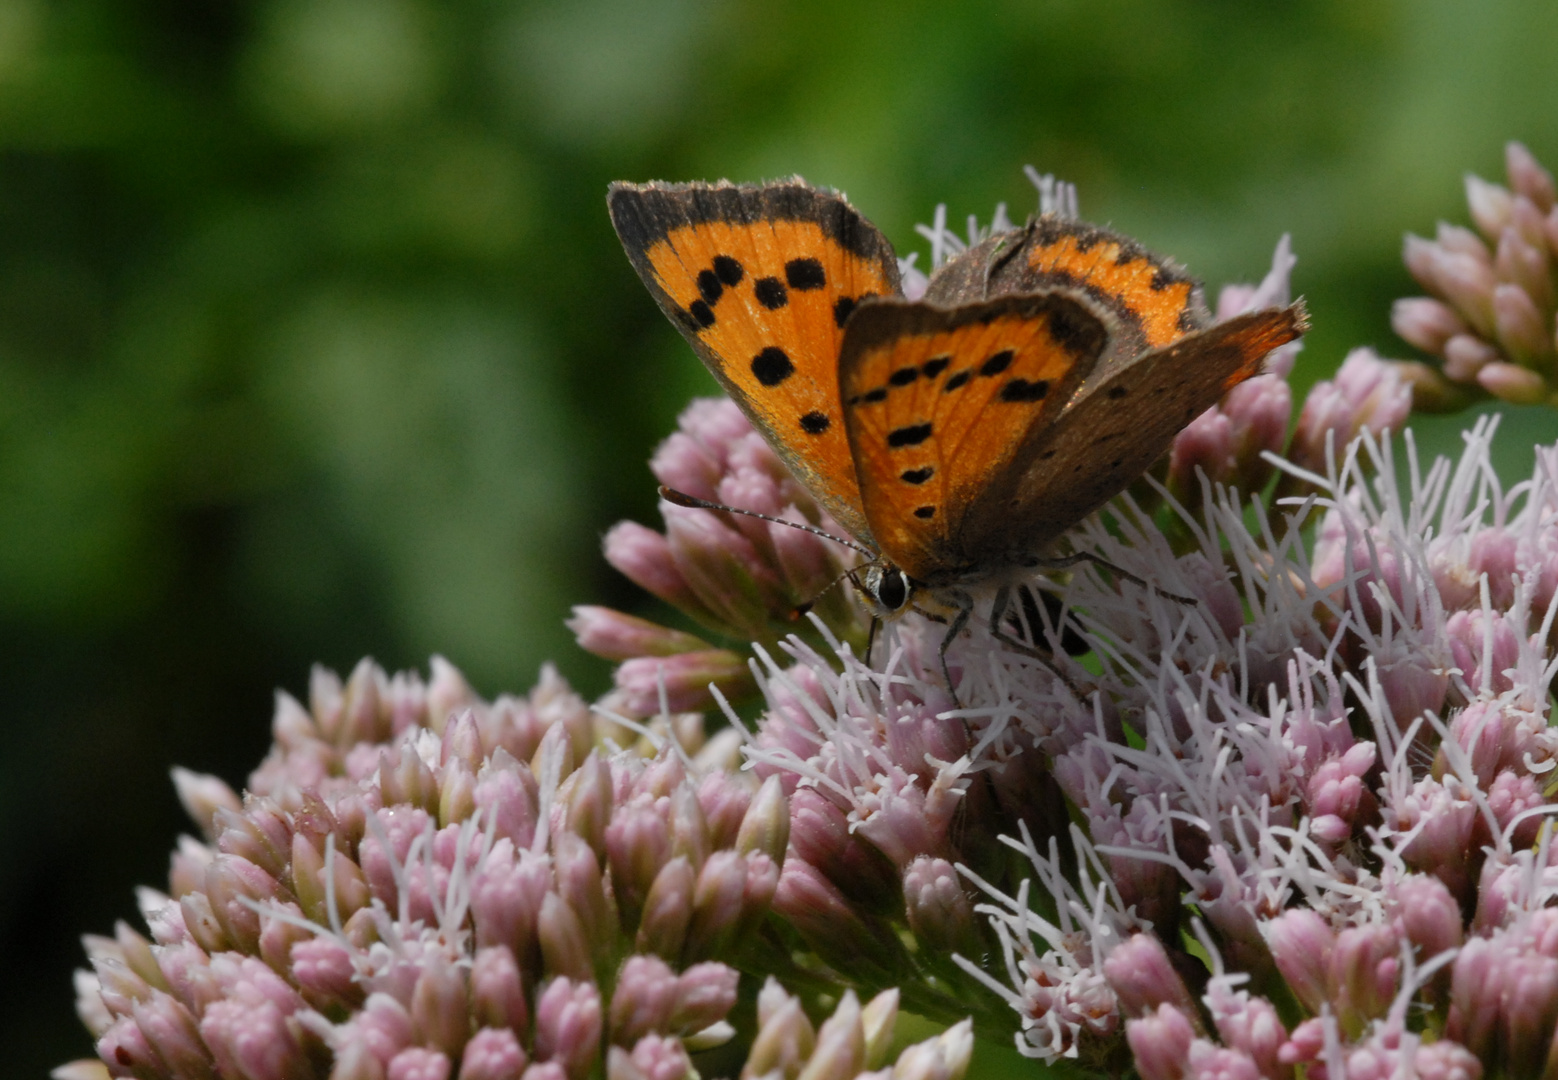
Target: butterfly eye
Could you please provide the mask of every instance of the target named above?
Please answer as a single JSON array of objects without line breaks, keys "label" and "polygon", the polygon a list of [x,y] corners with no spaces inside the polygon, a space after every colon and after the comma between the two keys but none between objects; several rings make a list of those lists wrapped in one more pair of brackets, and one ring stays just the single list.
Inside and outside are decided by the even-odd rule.
[{"label": "butterfly eye", "polygon": [[871,598],[880,606],[884,614],[893,615],[902,611],[907,604],[912,590],[908,577],[903,571],[893,567],[874,567],[867,573],[866,586]]}]

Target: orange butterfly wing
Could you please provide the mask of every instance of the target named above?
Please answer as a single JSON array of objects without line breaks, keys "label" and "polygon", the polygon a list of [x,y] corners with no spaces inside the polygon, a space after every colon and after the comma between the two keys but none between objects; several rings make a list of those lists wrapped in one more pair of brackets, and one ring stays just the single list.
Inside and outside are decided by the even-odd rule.
[{"label": "orange butterfly wing", "polygon": [[[1057,287],[1083,293],[1113,314],[1116,326],[1110,359],[1134,357],[1150,349],[1163,347],[1212,323],[1199,284],[1178,265],[1152,253],[1132,239],[1082,221],[1047,215],[1030,220],[1023,228],[992,237],[950,261],[932,278],[924,297],[925,301],[951,305],[1003,295],[1043,292]],[[1114,365],[1105,363],[1095,371],[1095,381]]]},{"label": "orange butterfly wing", "polygon": [[1058,415],[1107,347],[1110,333],[1097,310],[1081,298],[1056,293],[1011,297],[949,309],[921,303],[877,302],[861,306],[848,324],[838,368],[844,415],[868,521],[880,552],[919,582],[942,585],[976,569],[964,536],[967,511],[998,489],[1025,445]]},{"label": "orange butterfly wing", "polygon": [[861,541],[872,543],[840,408],[837,365],[846,319],[861,299],[899,294],[897,260],[888,241],[839,195],[793,180],[758,186],[691,184],[613,184],[607,197],[612,220],[634,266],[666,314],[787,465],[835,519]]},{"label": "orange butterfly wing", "polygon": [[1091,380],[1063,413],[1011,463],[1012,486],[970,509],[965,544],[973,558],[987,567],[1020,562],[1023,555],[1041,552],[1069,528],[1125,488],[1168,449],[1177,433],[1237,384],[1259,373],[1268,352],[1299,337],[1308,326],[1302,303],[1283,309],[1268,309],[1230,319],[1115,367],[1100,383]]}]

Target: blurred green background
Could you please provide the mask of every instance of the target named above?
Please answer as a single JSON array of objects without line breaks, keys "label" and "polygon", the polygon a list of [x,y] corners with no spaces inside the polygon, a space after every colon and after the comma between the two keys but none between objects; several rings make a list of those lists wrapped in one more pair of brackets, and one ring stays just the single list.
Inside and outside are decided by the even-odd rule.
[{"label": "blurred green background", "polygon": [[[598,558],[598,535],[621,516],[655,520],[646,456],[687,399],[714,386],[635,279],[609,227],[602,196],[611,179],[767,178],[794,173],[842,189],[903,248],[921,248],[912,228],[946,200],[953,221],[1007,200],[1017,219],[1035,203],[1024,162],[1077,182],[1083,211],[1178,257],[1210,283],[1260,278],[1279,234],[1291,231],[1315,325],[1295,381],[1304,388],[1359,343],[1410,356],[1388,329],[1389,300],[1417,291],[1398,262],[1401,232],[1464,217],[1461,172],[1502,179],[1502,143],[1516,137],[1558,167],[1558,16],[1549,2],[1014,2],[967,7],[945,3],[403,0],[0,0],[0,948],[0,1045],[17,1077],[91,1050],[70,1009],[76,935],[134,915],[132,886],[160,882],[182,817],[165,774],[174,762],[240,782],[264,751],[273,687],[302,693],[312,661],[346,669],[364,653],[400,668],[444,652],[486,693],[528,687],[547,656],[591,694],[605,687],[607,668],[574,651],[560,621],[573,602],[645,606]],[[1553,413],[1527,413],[1503,445],[1521,462],[1533,438],[1558,439]],[[1437,423],[1434,438],[1450,446],[1459,423]]]}]

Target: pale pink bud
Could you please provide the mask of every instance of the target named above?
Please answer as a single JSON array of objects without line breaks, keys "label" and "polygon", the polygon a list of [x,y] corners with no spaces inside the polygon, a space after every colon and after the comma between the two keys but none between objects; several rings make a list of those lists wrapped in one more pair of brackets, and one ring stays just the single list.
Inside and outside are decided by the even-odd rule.
[{"label": "pale pink bud", "polygon": [[457,1080],[520,1080],[529,1061],[514,1032],[506,1027],[484,1027],[477,1031],[465,1046]]},{"label": "pale pink bud", "polygon": [[[1492,613],[1490,627],[1482,609],[1453,611],[1445,623],[1445,634],[1449,640],[1451,655],[1467,686],[1475,693],[1500,694],[1514,688],[1510,672],[1519,661],[1520,642],[1508,618],[1497,612]],[[1485,719],[1481,710],[1460,718],[1460,729],[1469,731],[1474,724],[1479,729],[1485,727],[1484,719],[1499,725],[1498,715]],[[1496,736],[1502,739],[1502,732],[1495,727]],[[1484,779],[1493,775],[1490,767]],[[1489,762],[1502,760],[1495,756]]]},{"label": "pale pink bud", "polygon": [[588,1074],[599,1053],[603,1020],[600,994],[594,984],[586,981],[574,982],[567,978],[557,978],[548,983],[537,999],[535,1052],[538,1059],[554,1061],[562,1065],[573,1080],[580,1080]]},{"label": "pale pink bud", "polygon": [[672,844],[669,825],[656,809],[652,798],[639,796],[616,810],[605,834],[605,841],[616,899],[627,926],[635,922],[652,882],[670,857]]},{"label": "pale pink bud", "polygon": [[1491,395],[1514,404],[1539,404],[1548,398],[1548,388],[1542,376],[1536,372],[1516,364],[1504,362],[1492,362],[1482,367],[1477,373],[1477,383]]},{"label": "pale pink bud", "polygon": [[1510,843],[1516,847],[1528,847],[1535,842],[1542,823],[1540,818],[1533,814],[1521,819],[1522,814],[1539,809],[1546,804],[1542,785],[1535,777],[1511,770],[1498,773],[1486,792],[1488,805],[1501,831],[1520,819],[1520,823],[1510,835]]},{"label": "pale pink bud", "polygon": [[1440,353],[1449,339],[1455,335],[1469,332],[1466,324],[1452,308],[1436,299],[1425,297],[1397,299],[1392,306],[1391,319],[1393,329],[1404,340],[1420,349],[1432,353]]},{"label": "pale pink bud", "polygon": [[435,730],[440,730],[450,715],[478,704],[478,697],[458,668],[441,655],[434,654],[430,661],[430,680],[426,689],[426,706],[429,726]]},{"label": "pale pink bud", "polygon": [[[344,921],[359,909],[368,905],[373,897],[361,868],[339,849],[333,850],[329,863],[331,883],[326,882],[326,858],[299,832],[292,839],[292,867],[293,889],[304,914],[313,921],[322,925],[331,925],[332,917]],[[328,901],[333,889],[334,915],[330,913]]]},{"label": "pale pink bud", "polygon": [[671,552],[668,537],[635,522],[623,520],[606,532],[603,545],[606,561],[640,587],[703,623],[717,625],[718,621],[705,605],[683,574]]},{"label": "pale pink bud", "polygon": [[1493,294],[1493,308],[1497,333],[1500,341],[1513,357],[1522,360],[1544,356],[1552,351],[1552,341],[1542,315],[1525,290],[1514,284],[1501,284],[1495,287]]},{"label": "pale pink bud", "polygon": [[1447,887],[1437,877],[1421,874],[1412,874],[1397,882],[1393,890],[1395,905],[1393,913],[1407,938],[1418,950],[1420,962],[1424,962],[1450,949],[1459,947],[1463,939],[1463,920],[1459,906]]},{"label": "pale pink bud", "polygon": [[671,1030],[682,1033],[696,1033],[724,1019],[736,1003],[739,975],[735,969],[714,961],[707,961],[690,967],[678,977],[670,1022]]},{"label": "pale pink bud", "polygon": [[1118,1000],[1121,1013],[1128,1016],[1148,1016],[1166,1003],[1187,1016],[1195,1016],[1195,1003],[1157,937],[1149,933],[1137,933],[1110,952],[1103,965],[1103,972]]},{"label": "pale pink bud", "polygon": [[537,1062],[527,1066],[521,1080],[567,1080],[568,1072],[558,1062]]},{"label": "pale pink bud", "polygon": [[319,1009],[355,1007],[361,1004],[364,996],[362,986],[354,977],[356,973],[352,952],[333,937],[310,935],[307,939],[295,943],[290,950],[290,966],[293,979],[311,1005]]},{"label": "pale pink bud", "polygon": [[1466,255],[1483,264],[1491,264],[1491,254],[1487,244],[1472,230],[1440,221],[1436,227],[1436,242],[1441,251],[1454,255]]},{"label": "pale pink bud", "polygon": [[441,1052],[421,1047],[408,1047],[397,1054],[388,1064],[385,1071],[386,1080],[450,1080],[451,1064],[449,1058]]},{"label": "pale pink bud", "polygon": [[528,1028],[528,1010],[517,963],[507,946],[498,945],[478,949],[471,965],[470,988],[473,1015],[477,1022],[491,1028],[511,1028],[519,1032]]},{"label": "pale pink bud", "polygon": [[1186,1016],[1171,1005],[1163,1003],[1153,1014],[1126,1022],[1126,1037],[1142,1080],[1180,1080],[1187,1076],[1188,1057],[1195,1034],[1194,1027]]},{"label": "pale pink bud", "polygon": [[1437,292],[1439,288],[1436,276],[1437,259],[1439,254],[1439,248],[1434,242],[1407,232],[1403,241],[1403,262],[1417,281],[1428,290]]},{"label": "pale pink bud", "polygon": [[677,994],[677,975],[660,957],[636,955],[628,958],[620,971],[610,1005],[610,1036],[615,1045],[630,1046],[645,1034],[668,1029]]},{"label": "pale pink bud", "polygon": [[727,848],[736,845],[744,817],[748,813],[752,798],[752,791],[743,777],[727,772],[711,772],[700,781],[697,787],[698,802],[705,819],[712,848]]},{"label": "pale pink bud", "polygon": [[1479,1058],[1488,1056],[1496,1036],[1505,993],[1504,944],[1484,938],[1471,938],[1461,949],[1452,965],[1451,1002],[1447,1034],[1463,1044]]},{"label": "pale pink bud", "polygon": [[378,770],[385,805],[405,804],[435,813],[438,805],[438,790],[436,777],[410,743],[399,743],[380,751]]},{"label": "pale pink bud", "polygon": [[218,806],[213,812],[212,830],[217,833],[216,848],[220,853],[242,857],[259,866],[274,877],[284,876],[290,851],[292,828],[285,815],[268,799],[254,798],[242,813]]},{"label": "pale pink bud", "polygon": [[828,957],[853,957],[857,961],[880,959],[880,942],[834,884],[808,863],[792,855],[785,861],[773,902],[774,911],[792,924],[808,942]]},{"label": "pale pink bud", "polygon": [[582,839],[570,832],[563,832],[557,836],[554,845],[554,871],[558,892],[578,916],[587,938],[594,942],[597,952],[608,949],[615,941],[616,927],[604,886],[602,872],[594,852]]},{"label": "pale pink bud", "polygon": [[452,1057],[458,1057],[469,1034],[469,1003],[466,973],[438,954],[434,953],[424,958],[411,998],[410,1010],[420,1041],[442,1050]]},{"label": "pale pink bud", "polygon": [[816,1045],[810,1058],[797,1080],[851,1080],[864,1066],[865,1042],[858,999],[852,990],[846,990],[834,1012],[818,1029]]},{"label": "pale pink bud", "polygon": [[471,908],[474,917],[477,945],[506,945],[515,956],[525,956],[534,937],[537,918],[550,885],[551,871],[548,860],[527,850],[522,851],[516,857],[512,843],[505,838],[497,842],[473,877],[471,888]]},{"label": "pale pink bud", "polygon": [[621,663],[612,676],[627,712],[642,716],[657,715],[661,710],[663,685],[666,707],[673,712],[696,711],[711,707],[714,699],[709,687],[712,683],[727,699],[749,696],[756,686],[746,660],[731,650],[705,649],[671,656],[638,657]]},{"label": "pale pink bud", "polygon": [[1335,935],[1322,917],[1309,908],[1294,908],[1282,913],[1265,925],[1264,932],[1268,947],[1277,966],[1292,993],[1311,1013],[1319,1013],[1329,999],[1328,967],[1330,954],[1335,942]]},{"label": "pale pink bud", "polygon": [[1443,370],[1446,377],[1459,382],[1474,382],[1482,367],[1501,359],[1501,355],[1495,347],[1470,333],[1453,335],[1446,343],[1444,349],[1445,362]]},{"label": "pale pink bud", "polygon": [[684,945],[684,953],[690,959],[700,959],[719,954],[727,944],[743,911],[743,899],[746,883],[746,859],[735,850],[714,851],[704,863],[699,873],[693,896],[693,912]]},{"label": "pale pink bud", "polygon": [[238,795],[220,778],[207,774],[201,774],[175,766],[171,773],[177,795],[186,812],[199,826],[207,839],[216,839],[212,818],[219,808],[235,814],[241,810],[242,802]]},{"label": "pale pink bud", "polygon": [[631,1051],[630,1058],[633,1069],[632,1075],[647,1080],[680,1080],[692,1072],[691,1062],[680,1040],[673,1037],[651,1034],[638,1040]]},{"label": "pale pink bud", "polygon": [[879,849],[850,829],[848,820],[840,809],[813,788],[799,788],[790,799],[790,846],[795,855],[825,877],[835,891],[844,890],[844,895],[875,910],[897,904],[900,884],[897,870]]},{"label": "pale pink bud", "polygon": [[591,943],[580,919],[571,906],[555,893],[549,893],[543,898],[537,923],[537,937],[541,946],[544,967],[548,975],[567,976],[577,980],[587,980],[593,972]]},{"label": "pale pink bud", "polygon": [[976,917],[969,896],[965,892],[952,864],[944,859],[920,855],[904,870],[903,889],[909,926],[924,946],[935,952],[969,952],[977,947]]},{"label": "pale pink bud", "polygon": [[566,782],[566,821],[568,829],[584,840],[598,856],[604,856],[604,835],[613,808],[614,792],[610,766],[593,749]]},{"label": "pale pink bud", "polygon": [[154,992],[148,1000],[134,1004],[131,1014],[153,1053],[162,1063],[165,1074],[175,1077],[193,1077],[207,1075],[214,1065],[212,1058],[202,1040],[194,1017],[186,1007],[165,993]]},{"label": "pale pink bud", "polygon": [[219,855],[207,869],[205,889],[213,914],[227,938],[245,952],[257,952],[259,933],[259,916],[252,904],[281,899],[279,882],[257,865],[239,857]]},{"label": "pale pink bud", "polygon": [[1388,1009],[1395,995],[1400,964],[1400,944],[1395,930],[1385,926],[1364,926],[1345,929],[1336,935],[1328,966],[1332,989],[1332,1005],[1345,1024],[1382,1017]]},{"label": "pale pink bud", "polygon": [[1497,282],[1490,262],[1474,255],[1448,252],[1440,250],[1435,261],[1435,274],[1441,293],[1479,333],[1486,335],[1493,331],[1492,294]]},{"label": "pale pink bud", "polygon": [[1399,430],[1411,408],[1411,389],[1392,364],[1380,358],[1371,349],[1361,348],[1350,352],[1333,380],[1317,382],[1307,397],[1299,418],[1289,456],[1306,467],[1324,473],[1327,439],[1332,438],[1338,461],[1347,444],[1363,430],[1378,434],[1386,429]]},{"label": "pale pink bud", "polygon": [[134,1019],[126,1016],[113,1023],[97,1040],[95,1048],[102,1061],[115,1063],[122,1071],[120,1076],[149,1075],[154,1076],[163,1070],[163,1064]]},{"label": "pale pink bud", "polygon": [[1505,153],[1506,170],[1510,184],[1514,191],[1528,198],[1544,213],[1553,208],[1555,200],[1555,190],[1553,177],[1535,158],[1526,146],[1516,140],[1506,144]]},{"label": "pale pink bud", "polygon": [[961,1080],[968,1070],[974,1047],[974,1037],[970,1020],[965,1019],[934,1038],[907,1047],[900,1055],[892,1070],[892,1080]]},{"label": "pale pink bud", "polygon": [[538,812],[539,790],[534,774],[511,756],[507,750],[499,748],[478,775],[472,801],[483,812],[483,821],[490,824],[498,838],[508,838],[516,850],[527,850],[533,841]]},{"label": "pale pink bud", "polygon": [[[1500,280],[1525,292],[1537,310],[1546,309],[1551,303],[1553,285],[1549,270],[1545,240],[1539,239],[1536,244],[1529,242],[1517,229],[1511,228],[1501,238],[1495,258],[1495,270]],[[1548,351],[1544,344],[1534,351],[1538,354]],[[1522,206],[1530,207],[1521,199]],[[1543,321],[1539,314],[1537,322]]]},{"label": "pale pink bud", "polygon": [[1485,236],[1495,241],[1510,220],[1512,209],[1512,200],[1510,192],[1502,186],[1485,181],[1468,172],[1465,177],[1465,187],[1470,214]]},{"label": "pale pink bud", "polygon": [[579,645],[587,651],[610,660],[619,661],[641,656],[670,656],[685,652],[708,650],[710,644],[695,636],[608,608],[580,604],[572,609],[572,617],[565,623],[575,634]]},{"label": "pale pink bud", "polygon": [[215,1060],[221,1075],[246,1077],[252,1080],[287,1080],[307,1073],[308,1064],[302,1048],[298,1043],[285,1013],[270,1002],[249,1002],[229,999],[215,1002],[205,1012],[200,1022],[200,1034]]},{"label": "pale pink bud", "polygon": [[679,960],[692,912],[692,900],[697,878],[691,862],[684,856],[677,856],[665,864],[654,880],[647,895],[637,937],[637,949],[641,952],[651,952],[673,962]]},{"label": "pale pink bud", "polygon": [[1457,1043],[1448,1039],[1441,1038],[1433,1042],[1419,1045],[1412,1060],[1411,1069],[1417,1080],[1480,1080],[1483,1074],[1483,1065],[1469,1050]]},{"label": "pale pink bud", "polygon": [[664,506],[669,549],[678,569],[706,608],[712,611],[725,627],[745,638],[762,637],[767,633],[770,613],[787,613],[794,603],[787,600],[783,584],[748,538],[723,523],[713,512]]},{"label": "pale pink bud", "polygon": [[1219,1035],[1228,1046],[1245,1054],[1258,1065],[1261,1075],[1268,1077],[1282,1076],[1286,1071],[1281,1066],[1279,1053],[1288,1035],[1275,1008],[1269,1000],[1244,993],[1231,993],[1214,979],[1205,998],[1210,1009]]}]

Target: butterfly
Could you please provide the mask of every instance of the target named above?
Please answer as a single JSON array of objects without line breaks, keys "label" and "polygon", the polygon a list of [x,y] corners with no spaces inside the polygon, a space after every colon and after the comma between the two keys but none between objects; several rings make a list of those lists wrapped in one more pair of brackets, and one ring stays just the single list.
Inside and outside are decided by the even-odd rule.
[{"label": "butterfly", "polygon": [[[950,689],[945,652],[973,615],[975,591],[993,586],[991,633],[1017,646],[1000,628],[1013,583],[1034,569],[1101,560],[1087,552],[1050,556],[1064,532],[1117,494],[1162,455],[1180,430],[1236,384],[1259,373],[1264,357],[1308,328],[1301,302],[1213,323],[1199,285],[1178,267],[1122,235],[1050,213],[976,244],[941,267],[915,302],[904,297],[892,244],[841,195],[794,178],[760,185],[614,183],[607,206],[628,257],[657,303],[783,461],[869,557],[855,579],[877,616],[890,619],[914,608],[948,623],[940,654]],[[662,495],[682,505],[728,509],[662,489]]]}]

